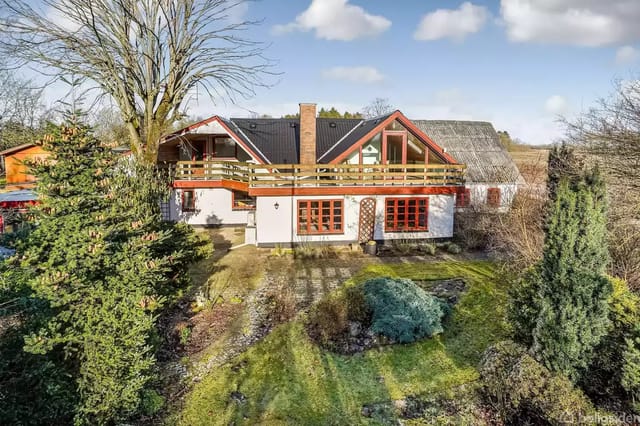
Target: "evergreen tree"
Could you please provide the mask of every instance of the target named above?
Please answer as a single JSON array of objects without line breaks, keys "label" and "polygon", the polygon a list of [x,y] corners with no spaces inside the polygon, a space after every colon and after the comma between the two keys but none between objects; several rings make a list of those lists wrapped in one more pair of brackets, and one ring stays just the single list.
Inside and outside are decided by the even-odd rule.
[{"label": "evergreen tree", "polygon": [[532,351],[548,368],[567,375],[575,381],[583,368],[587,367],[593,354],[593,349],[607,332],[608,312],[607,298],[611,291],[611,284],[605,275],[608,258],[606,239],[606,207],[604,183],[595,168],[576,183],[566,176],[559,180],[548,214],[545,244],[542,260],[537,269],[532,287],[537,311],[537,315],[532,333],[533,342]]},{"label": "evergreen tree", "polygon": [[51,155],[48,161],[31,165],[38,178],[37,190],[40,202],[34,212],[36,226],[17,246],[16,266],[23,272],[33,300],[41,300],[52,313],[41,327],[25,338],[25,349],[31,353],[44,354],[62,349],[75,372],[79,401],[74,419],[77,424],[103,424],[124,419],[134,414],[140,405],[141,394],[149,382],[154,361],[154,349],[150,343],[156,320],[162,308],[186,281],[186,268],[190,262],[199,258],[202,244],[187,226],[162,223],[158,201],[166,186],[156,180],[151,169],[117,156],[101,145],[88,128],[72,119],[43,139],[42,145]]},{"label": "evergreen tree", "polygon": [[564,142],[560,146],[556,145],[549,151],[548,162],[548,168],[547,191],[549,199],[552,203],[554,199],[555,201],[557,188],[561,179],[565,177],[573,181],[581,179],[581,171],[582,165],[575,153],[575,149]]}]

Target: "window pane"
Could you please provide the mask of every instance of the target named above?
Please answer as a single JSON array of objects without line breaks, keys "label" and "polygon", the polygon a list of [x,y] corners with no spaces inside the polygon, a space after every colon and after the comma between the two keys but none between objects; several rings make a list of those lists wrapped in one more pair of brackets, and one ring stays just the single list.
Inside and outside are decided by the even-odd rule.
[{"label": "window pane", "polygon": [[407,149],[407,164],[423,164],[425,161],[425,155],[426,153],[425,146],[410,133],[408,134]]},{"label": "window pane", "polygon": [[415,230],[419,230],[423,231],[428,229],[428,198],[406,198],[404,199],[389,199],[385,200],[386,209],[385,230],[389,232],[405,232]]},{"label": "window pane", "polygon": [[235,142],[230,138],[216,138],[214,145],[214,157],[235,158],[236,153],[235,152]]},{"label": "window pane", "polygon": [[298,201],[298,225],[299,233],[316,234],[342,232],[342,202],[338,200],[320,200],[316,201]]},{"label": "window pane", "polygon": [[388,164],[402,164],[403,135],[387,135],[386,139],[387,143],[387,160]]}]

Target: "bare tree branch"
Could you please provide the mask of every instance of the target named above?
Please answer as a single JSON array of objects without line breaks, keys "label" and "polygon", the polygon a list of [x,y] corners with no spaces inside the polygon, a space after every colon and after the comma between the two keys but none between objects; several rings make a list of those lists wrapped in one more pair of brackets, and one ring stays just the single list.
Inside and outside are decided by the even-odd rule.
[{"label": "bare tree branch", "polygon": [[365,118],[373,118],[378,117],[392,112],[396,109],[390,104],[389,99],[377,97],[369,104],[363,108],[363,114]]},{"label": "bare tree branch", "polygon": [[[32,81],[23,79],[16,76],[14,71],[0,65],[0,151],[18,145],[34,141],[38,132],[47,113],[42,105],[42,88],[35,85]],[[0,163],[0,173],[2,167]]]},{"label": "bare tree branch", "polygon": [[231,12],[246,0],[42,0],[44,10],[37,9],[25,0],[0,0],[0,51],[15,60],[17,65],[38,63],[44,72],[51,70],[58,75],[76,75],[95,82],[102,92],[110,96],[118,107],[129,133],[133,152],[150,161],[155,161],[159,137],[184,115],[184,105],[190,91],[200,87],[209,95],[234,101],[252,96],[257,87],[266,87],[265,78],[273,74],[273,62],[263,56],[265,45],[246,36],[246,31],[260,22],[245,20],[234,23],[229,17]]},{"label": "bare tree branch", "polygon": [[602,160],[601,166],[620,184],[640,190],[640,80],[616,81],[614,94],[607,98],[600,99],[596,107],[590,109],[575,121],[563,121],[568,131],[568,140],[585,148],[589,153]]}]

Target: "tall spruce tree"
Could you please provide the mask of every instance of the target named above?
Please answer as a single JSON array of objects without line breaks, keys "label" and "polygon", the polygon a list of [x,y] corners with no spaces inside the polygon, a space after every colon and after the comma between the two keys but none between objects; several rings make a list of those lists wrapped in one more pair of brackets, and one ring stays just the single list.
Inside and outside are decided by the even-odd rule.
[{"label": "tall spruce tree", "polygon": [[64,351],[76,378],[79,401],[75,411],[75,424],[104,424],[125,419],[137,412],[144,389],[151,377],[154,355],[150,340],[160,310],[186,281],[186,269],[189,263],[199,258],[203,244],[188,227],[163,223],[157,202],[164,185],[156,182],[151,171],[117,156],[101,145],[88,128],[71,119],[42,140],[43,148],[52,154],[48,161],[31,164],[38,179],[37,190],[40,202],[34,213],[35,227],[17,246],[16,266],[23,272],[34,299],[43,301],[52,312],[41,328],[25,338],[27,352],[44,354],[56,350]]},{"label": "tall spruce tree", "polygon": [[597,167],[586,171],[571,146],[563,144],[554,148],[549,154],[547,186],[549,201],[546,211],[545,240],[542,260],[524,275],[522,280],[512,288],[509,315],[516,340],[530,347],[538,359],[551,369],[565,374],[576,380],[592,358],[594,348],[607,332],[608,314],[607,298],[612,288],[605,274],[609,260],[606,236],[606,190],[604,182]]},{"label": "tall spruce tree", "polygon": [[565,374],[575,381],[583,369],[587,367],[593,355],[593,349],[606,333],[609,320],[607,299],[611,291],[611,284],[605,275],[608,258],[606,239],[606,204],[604,183],[597,169],[593,169],[578,180],[570,177],[560,177],[548,214],[543,258],[532,277],[532,286],[537,313],[532,331],[532,353],[550,369]]},{"label": "tall spruce tree", "polygon": [[556,194],[559,183],[562,178],[567,178],[573,181],[579,180],[581,177],[582,163],[575,154],[575,149],[564,142],[562,144],[554,146],[549,152],[547,164],[548,175],[547,182],[547,193],[550,201],[552,202],[556,199]]}]

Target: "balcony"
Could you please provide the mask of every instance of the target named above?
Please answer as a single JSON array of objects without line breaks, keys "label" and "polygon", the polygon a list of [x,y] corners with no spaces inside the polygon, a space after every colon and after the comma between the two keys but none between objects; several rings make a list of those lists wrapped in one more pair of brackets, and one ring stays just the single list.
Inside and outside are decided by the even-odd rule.
[{"label": "balcony", "polygon": [[251,164],[235,162],[193,161],[180,161],[175,164],[174,178],[175,182],[188,181],[224,181],[249,188],[279,188],[361,186],[455,186],[464,184],[465,165],[437,164],[395,164],[391,165],[335,164],[302,165],[282,164]]}]

